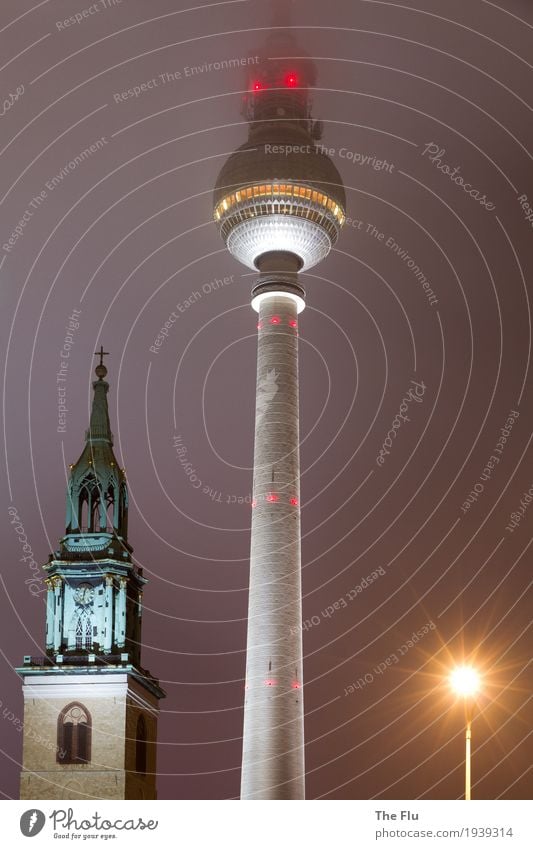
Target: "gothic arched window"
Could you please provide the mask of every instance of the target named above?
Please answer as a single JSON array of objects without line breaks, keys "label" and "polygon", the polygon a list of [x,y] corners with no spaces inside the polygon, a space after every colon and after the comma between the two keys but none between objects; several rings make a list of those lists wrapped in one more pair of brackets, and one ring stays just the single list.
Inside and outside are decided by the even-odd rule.
[{"label": "gothic arched window", "polygon": [[110,485],[107,492],[105,501],[106,509],[106,526],[108,531],[112,532],[115,526],[116,521],[115,510],[115,492],[114,487]]},{"label": "gothic arched window", "polygon": [[92,647],[92,627],[90,615],[88,611],[83,611],[79,613],[76,622],[75,635],[76,649],[83,650],[90,650]]},{"label": "gothic arched window", "polygon": [[136,745],[136,772],[142,775],[146,775],[147,763],[147,742],[146,725],[144,717],[140,715],[137,722]]},{"label": "gothic arched window", "polygon": [[120,490],[119,519],[118,522],[119,532],[123,537],[127,537],[128,500],[127,486],[123,483],[122,483]]},{"label": "gothic arched window", "polygon": [[57,736],[57,762],[65,764],[72,764],[89,763],[91,758],[91,737],[92,723],[90,713],[81,703],[73,702],[65,707],[58,717]]},{"label": "gothic arched window", "polygon": [[91,516],[88,528],[89,532],[95,532],[99,531],[101,526],[100,503],[99,493],[97,489],[93,489],[91,503]]},{"label": "gothic arched window", "polygon": [[85,487],[80,491],[78,503],[78,517],[77,530],[82,531],[86,531],[90,521],[89,516],[89,495],[88,491]]}]

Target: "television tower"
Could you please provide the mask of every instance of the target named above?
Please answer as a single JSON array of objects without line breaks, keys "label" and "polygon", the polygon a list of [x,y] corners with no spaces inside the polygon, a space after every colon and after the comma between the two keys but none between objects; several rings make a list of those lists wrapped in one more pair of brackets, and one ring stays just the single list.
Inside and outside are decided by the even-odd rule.
[{"label": "television tower", "polygon": [[305,799],[304,730],[302,652],[300,500],[298,380],[298,315],[305,307],[305,291],[299,275],[325,258],[336,241],[345,218],[345,193],[337,168],[316,144],[322,128],[311,116],[310,91],[317,78],[313,62],[305,56],[287,27],[286,4],[276,3],[273,28],[255,65],[250,65],[242,112],[249,124],[248,140],[224,163],[214,190],[214,217],[227,248],[236,259],[260,274],[252,290],[252,307],[258,314],[258,350],[248,622],[241,799]]}]

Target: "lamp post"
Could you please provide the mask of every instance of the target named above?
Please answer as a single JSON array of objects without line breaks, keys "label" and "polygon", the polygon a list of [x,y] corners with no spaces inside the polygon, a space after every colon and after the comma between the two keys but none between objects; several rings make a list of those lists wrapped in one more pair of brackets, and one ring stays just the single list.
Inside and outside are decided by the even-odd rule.
[{"label": "lamp post", "polygon": [[462,666],[454,669],[450,675],[450,684],[456,695],[463,698],[465,714],[465,800],[471,800],[471,731],[473,708],[473,698],[479,690],[480,682],[479,676],[474,668],[466,666]]}]

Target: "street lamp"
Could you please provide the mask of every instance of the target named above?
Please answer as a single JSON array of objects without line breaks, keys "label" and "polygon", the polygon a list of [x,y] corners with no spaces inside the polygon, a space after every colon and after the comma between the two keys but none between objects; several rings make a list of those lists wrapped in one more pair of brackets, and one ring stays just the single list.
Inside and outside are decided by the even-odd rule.
[{"label": "street lamp", "polygon": [[473,698],[479,690],[480,684],[480,678],[476,670],[471,667],[463,666],[454,668],[449,677],[451,688],[458,696],[463,698],[464,702],[466,728],[465,739],[465,800],[471,800],[471,731],[473,702]]}]

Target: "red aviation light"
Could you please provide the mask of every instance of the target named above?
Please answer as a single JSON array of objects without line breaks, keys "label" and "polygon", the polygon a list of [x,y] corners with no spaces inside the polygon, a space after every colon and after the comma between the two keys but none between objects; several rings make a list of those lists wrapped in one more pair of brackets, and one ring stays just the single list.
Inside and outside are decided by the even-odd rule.
[{"label": "red aviation light", "polygon": [[298,499],[295,497],[291,497],[289,500],[290,504],[294,506],[298,506]]},{"label": "red aviation light", "polygon": [[285,76],[285,85],[288,87],[296,87],[298,84],[298,79],[297,75],[293,72],[291,72]]},{"label": "red aviation light", "polygon": [[251,507],[254,508],[257,506],[257,500],[255,499],[254,498],[251,502]]},{"label": "red aviation light", "polygon": [[261,321],[260,320],[257,324],[257,329],[259,330],[263,328],[263,322]]},{"label": "red aviation light", "polygon": [[255,80],[252,85],[252,87],[254,91],[258,91],[262,90],[263,86],[260,80]]},{"label": "red aviation light", "polygon": [[278,502],[279,500],[279,495],[275,493],[268,493],[266,496],[266,501],[270,503]]},{"label": "red aviation light", "polygon": [[295,319],[290,319],[289,322],[289,326],[293,328],[297,328],[297,320]]},{"label": "red aviation light", "polygon": [[277,325],[281,323],[281,320],[279,316],[272,316],[270,319],[270,323],[274,325]]},{"label": "red aviation light", "polygon": [[300,689],[301,687],[301,683],[298,681],[293,681],[291,684],[291,688],[294,689]]},{"label": "red aviation light", "polygon": [[277,680],[273,679],[267,679],[264,681],[264,685],[269,687],[276,686],[277,686]]}]

